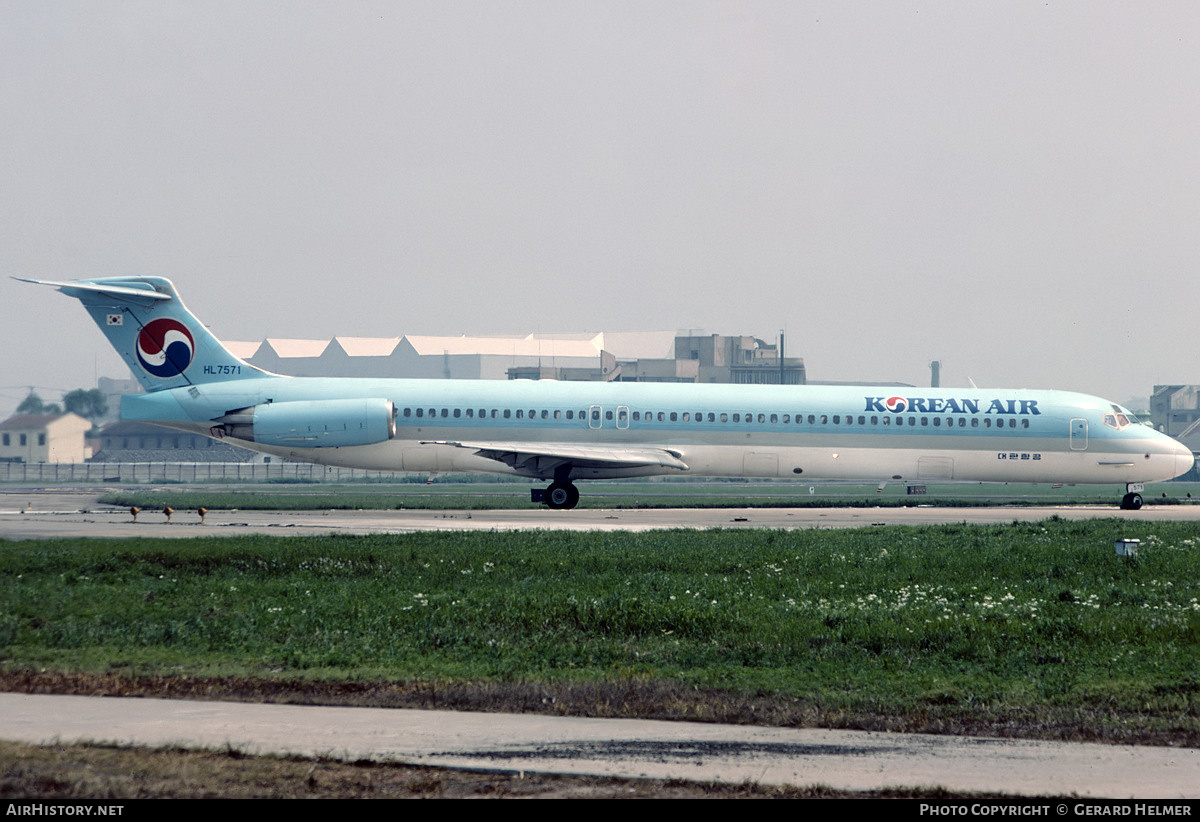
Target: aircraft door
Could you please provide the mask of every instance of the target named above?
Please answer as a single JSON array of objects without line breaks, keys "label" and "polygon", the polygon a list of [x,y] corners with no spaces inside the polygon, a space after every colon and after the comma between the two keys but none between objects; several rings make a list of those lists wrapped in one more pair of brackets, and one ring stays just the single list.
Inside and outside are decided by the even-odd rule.
[{"label": "aircraft door", "polygon": [[1080,418],[1073,418],[1070,422],[1070,433],[1069,437],[1070,449],[1076,451],[1082,451],[1087,449],[1088,445],[1088,425],[1087,420]]},{"label": "aircraft door", "polygon": [[589,428],[596,429],[601,429],[603,422],[603,408],[599,405],[591,405],[588,414],[588,422]]}]

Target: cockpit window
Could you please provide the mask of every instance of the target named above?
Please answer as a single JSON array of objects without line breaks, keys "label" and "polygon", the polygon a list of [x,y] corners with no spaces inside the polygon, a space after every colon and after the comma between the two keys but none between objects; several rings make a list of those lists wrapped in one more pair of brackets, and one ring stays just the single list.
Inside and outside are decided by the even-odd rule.
[{"label": "cockpit window", "polygon": [[1116,405],[1111,405],[1112,413],[1107,413],[1103,415],[1103,423],[1107,426],[1119,430],[1131,425],[1138,424],[1137,418],[1128,410]]}]

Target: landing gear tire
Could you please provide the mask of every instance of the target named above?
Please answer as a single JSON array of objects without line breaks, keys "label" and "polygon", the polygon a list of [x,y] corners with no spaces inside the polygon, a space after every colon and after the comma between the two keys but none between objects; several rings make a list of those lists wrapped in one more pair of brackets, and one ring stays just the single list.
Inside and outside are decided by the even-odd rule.
[{"label": "landing gear tire", "polygon": [[552,509],[559,510],[573,509],[579,501],[579,491],[574,485],[568,482],[564,483],[556,482],[550,485],[546,492],[545,499],[547,506]]},{"label": "landing gear tire", "polygon": [[1123,498],[1120,506],[1122,510],[1139,510],[1143,504],[1143,499],[1140,493],[1127,493]]}]

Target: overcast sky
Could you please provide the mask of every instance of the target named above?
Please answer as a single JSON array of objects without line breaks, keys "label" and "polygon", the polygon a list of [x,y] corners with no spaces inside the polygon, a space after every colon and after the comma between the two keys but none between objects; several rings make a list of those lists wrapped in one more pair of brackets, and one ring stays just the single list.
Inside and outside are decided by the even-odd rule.
[{"label": "overcast sky", "polygon": [[[0,0],[0,274],[56,279],[122,274],[170,276],[192,310],[223,339],[690,328],[771,338],[786,328],[789,354],[805,357],[810,379],[898,380],[928,385],[930,359],[942,359],[944,385],[1065,388],[1125,401],[1163,382],[1200,382],[1196,319],[1200,297],[1200,4],[1193,2],[614,2],[366,2],[89,2]],[[7,414],[34,384],[45,399],[126,371],[75,300],[5,278],[0,283],[0,414]]]}]

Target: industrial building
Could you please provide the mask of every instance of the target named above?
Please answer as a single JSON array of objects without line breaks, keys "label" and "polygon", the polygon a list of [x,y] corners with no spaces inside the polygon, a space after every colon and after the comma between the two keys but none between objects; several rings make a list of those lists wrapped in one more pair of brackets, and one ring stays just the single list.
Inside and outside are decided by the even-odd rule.
[{"label": "industrial building", "polygon": [[1200,422],[1200,385],[1155,385],[1150,401],[1150,412],[1151,422],[1157,430],[1177,439]]},{"label": "industrial building", "polygon": [[245,361],[270,372],[294,376],[329,376],[395,378],[530,379],[777,384],[806,384],[803,358],[780,358],[778,346],[750,336],[697,335],[692,332],[602,332],[582,335],[466,336],[409,335],[386,338],[336,337],[326,340],[268,338],[260,342],[226,342],[230,350]]},{"label": "industrial building", "polygon": [[90,461],[113,463],[183,462],[239,462],[264,461],[262,454],[208,437],[136,421],[119,421],[103,427],[99,435],[99,449]]},{"label": "industrial building", "polygon": [[1155,429],[1173,437],[1191,449],[1198,459],[1198,465],[1182,479],[1195,480],[1200,479],[1200,385],[1156,385],[1150,399],[1150,421]]}]

